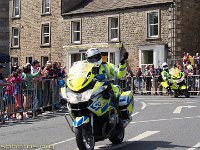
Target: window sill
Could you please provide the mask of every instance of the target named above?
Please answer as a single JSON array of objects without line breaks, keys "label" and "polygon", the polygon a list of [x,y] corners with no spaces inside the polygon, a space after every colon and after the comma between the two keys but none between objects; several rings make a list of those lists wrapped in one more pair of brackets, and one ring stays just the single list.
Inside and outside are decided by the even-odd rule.
[{"label": "window sill", "polygon": [[147,36],[146,41],[157,40],[161,40],[161,38],[159,37],[148,37]]},{"label": "window sill", "polygon": [[41,48],[45,47],[43,48],[47,47],[51,47],[51,45],[49,44],[44,44],[40,45]]},{"label": "window sill", "polygon": [[81,45],[81,42],[79,41],[75,41],[77,42],[73,42],[70,44],[77,45]]},{"label": "window sill", "polygon": [[21,19],[21,16],[13,16],[10,18],[14,20],[15,19]]},{"label": "window sill", "polygon": [[41,16],[50,16],[52,14],[50,13],[42,13]]},{"label": "window sill", "polygon": [[109,42],[114,43],[118,43],[119,41],[119,39],[110,39]]},{"label": "window sill", "polygon": [[20,47],[18,46],[14,47],[10,47],[10,49],[20,49]]}]

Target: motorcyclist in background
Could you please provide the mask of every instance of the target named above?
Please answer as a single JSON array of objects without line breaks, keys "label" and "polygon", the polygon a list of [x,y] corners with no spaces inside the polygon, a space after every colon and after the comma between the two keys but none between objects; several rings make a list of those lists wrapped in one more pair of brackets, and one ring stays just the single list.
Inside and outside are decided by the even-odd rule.
[{"label": "motorcyclist in background", "polygon": [[[119,79],[123,77],[126,73],[126,61],[128,58],[128,53],[126,52],[123,57],[121,61],[120,60],[119,68],[117,67],[113,64],[106,62],[102,62],[102,57],[101,52],[99,49],[95,48],[91,48],[87,50],[85,55],[87,60],[90,63],[94,63],[95,65],[96,71],[96,76],[97,80],[105,80],[103,79],[109,80],[118,78]],[[121,93],[118,91],[120,91],[119,87],[115,86],[111,84],[112,88],[112,89],[114,92],[115,98],[113,97],[111,97],[112,101],[113,102],[116,109],[118,110],[118,102],[117,98],[120,96],[115,94],[117,93]],[[104,77],[101,76],[103,75]],[[109,93],[108,94],[109,96]]]},{"label": "motorcyclist in background", "polygon": [[164,83],[166,83],[161,85],[166,89],[167,89],[169,95],[171,93],[170,84],[171,77],[169,67],[167,63],[165,61],[162,65],[163,71],[162,70],[161,74],[163,81]]}]

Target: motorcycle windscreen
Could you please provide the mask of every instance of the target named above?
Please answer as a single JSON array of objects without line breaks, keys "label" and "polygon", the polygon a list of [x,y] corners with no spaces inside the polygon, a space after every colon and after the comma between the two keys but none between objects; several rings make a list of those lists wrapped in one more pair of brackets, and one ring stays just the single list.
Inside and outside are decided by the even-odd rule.
[{"label": "motorcycle windscreen", "polygon": [[182,77],[181,74],[180,70],[177,68],[172,68],[170,71],[170,72],[172,79],[180,79]]},{"label": "motorcycle windscreen", "polygon": [[94,65],[95,64],[89,63],[86,61],[78,61],[80,62],[76,62],[69,70],[69,72],[67,82],[67,86],[74,91],[78,91],[82,89],[90,83],[94,77],[93,73],[92,75],[91,72],[92,69]]}]

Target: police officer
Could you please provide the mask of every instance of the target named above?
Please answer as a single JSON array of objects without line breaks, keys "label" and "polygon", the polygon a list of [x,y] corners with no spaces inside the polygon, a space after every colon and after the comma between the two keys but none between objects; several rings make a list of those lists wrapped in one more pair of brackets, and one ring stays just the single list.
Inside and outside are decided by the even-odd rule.
[{"label": "police officer", "polygon": [[168,65],[165,61],[162,65],[163,71],[161,73],[162,78],[164,82],[161,83],[164,88],[168,90],[168,94],[171,92],[169,84],[170,84],[170,81],[171,77]]},{"label": "police officer", "polygon": [[[102,62],[102,58],[101,51],[99,49],[95,48],[91,48],[89,49],[88,49],[85,55],[88,62],[90,63],[94,63],[96,67],[98,70],[96,71],[98,75],[99,74],[104,74],[106,79],[109,80],[119,78],[117,79],[121,79],[126,73],[126,60],[128,59],[128,55],[130,55],[126,52],[123,57],[121,61],[120,60],[119,68],[117,67],[113,64],[106,62]],[[117,103],[116,98],[111,98],[114,100],[112,100],[117,109],[118,107],[118,101]],[[112,88],[115,93],[120,93],[115,91],[116,90],[121,90],[118,88],[119,89],[115,88],[112,84]],[[117,95],[114,96],[117,97]]]}]

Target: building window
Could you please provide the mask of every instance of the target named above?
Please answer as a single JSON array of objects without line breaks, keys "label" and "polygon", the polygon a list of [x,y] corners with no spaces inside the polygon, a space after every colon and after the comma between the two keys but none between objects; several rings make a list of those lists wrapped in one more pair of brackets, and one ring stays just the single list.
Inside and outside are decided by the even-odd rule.
[{"label": "building window", "polygon": [[71,24],[71,32],[72,36],[71,38],[72,40],[71,39],[72,43],[80,43],[81,41],[81,25],[80,21],[72,21]]},{"label": "building window", "polygon": [[11,47],[19,47],[19,28],[15,27],[13,27],[12,30],[12,40]]},{"label": "building window", "polygon": [[48,23],[46,24],[42,24],[42,38],[41,38],[42,40],[41,43],[42,41],[41,45],[45,46],[49,46],[50,44],[50,24]]},{"label": "building window", "polygon": [[20,0],[13,0],[13,17],[20,17]]},{"label": "building window", "polygon": [[118,17],[110,17],[109,20],[109,41],[115,41],[113,42],[118,41],[119,41],[119,21]]},{"label": "building window", "polygon": [[159,36],[159,16],[158,12],[152,12],[147,14],[148,18],[147,16],[148,24],[148,29],[147,27],[148,33],[148,37],[153,38],[155,38]]},{"label": "building window", "polygon": [[49,14],[50,12],[50,0],[42,0],[42,14]]},{"label": "building window", "polygon": [[31,64],[33,60],[32,57],[26,57],[26,63],[30,63]]},{"label": "building window", "polygon": [[141,62],[142,70],[144,71],[146,66],[154,64],[153,60],[154,60],[153,54],[153,50],[143,50],[142,53],[142,58]]},{"label": "building window", "polygon": [[18,57],[11,57],[11,65],[14,66],[16,64],[18,64]]},{"label": "building window", "polygon": [[43,68],[46,64],[48,60],[48,57],[46,56],[42,56],[41,59],[41,64]]}]

